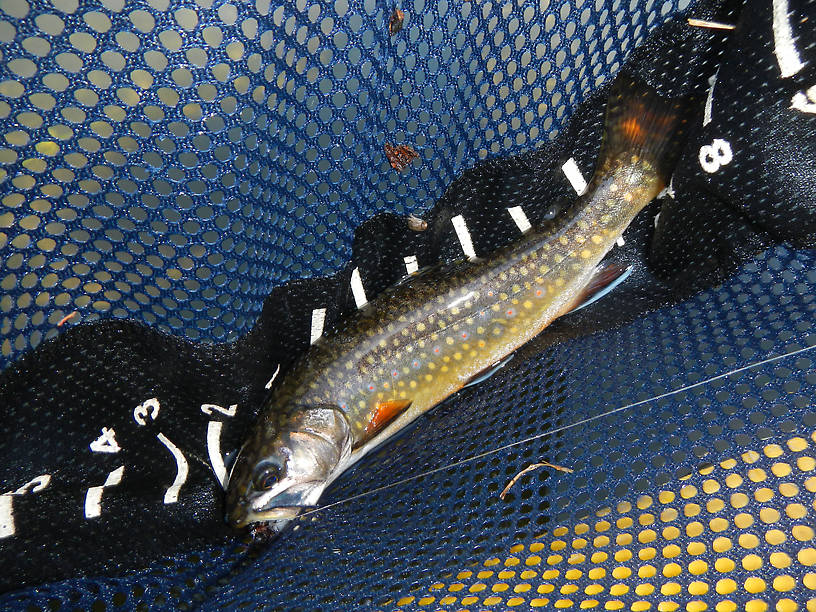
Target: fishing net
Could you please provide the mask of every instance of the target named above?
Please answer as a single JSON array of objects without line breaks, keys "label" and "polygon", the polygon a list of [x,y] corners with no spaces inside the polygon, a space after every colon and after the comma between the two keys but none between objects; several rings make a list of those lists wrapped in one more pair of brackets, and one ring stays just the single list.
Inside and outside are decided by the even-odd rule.
[{"label": "fishing net", "polygon": [[[294,3],[185,1],[0,0],[0,288],[0,403],[4,414],[0,452],[0,550],[5,561],[0,604],[8,609],[486,609],[558,607],[646,610],[795,610],[816,607],[815,507],[816,275],[816,45],[814,0],[728,1],[537,2]],[[491,378],[452,397],[334,484],[314,510],[272,544],[255,545],[223,524],[225,457],[239,446],[266,395],[310,342],[413,268],[491,251],[559,212],[590,176],[599,146],[606,91],[621,67],[667,96],[692,99],[690,136],[669,189],[639,216],[609,258],[634,266],[633,276],[603,301],[559,320]],[[689,26],[689,17],[738,26],[733,30]],[[554,464],[529,471],[500,495],[517,473],[538,462]]]}]

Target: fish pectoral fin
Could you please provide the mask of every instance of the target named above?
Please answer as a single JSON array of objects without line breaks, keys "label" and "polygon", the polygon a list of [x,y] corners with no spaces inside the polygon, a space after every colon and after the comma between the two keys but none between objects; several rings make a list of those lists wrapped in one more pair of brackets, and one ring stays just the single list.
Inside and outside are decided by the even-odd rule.
[{"label": "fish pectoral fin", "polygon": [[598,266],[586,286],[578,293],[573,301],[565,307],[563,314],[579,310],[600,299],[609,293],[617,287],[632,273],[633,266],[625,266],[615,263],[605,263]]},{"label": "fish pectoral fin", "polygon": [[394,399],[377,403],[373,414],[365,430],[365,436],[363,442],[370,440],[372,438],[395,418],[401,414],[411,406],[413,400],[405,399]]}]

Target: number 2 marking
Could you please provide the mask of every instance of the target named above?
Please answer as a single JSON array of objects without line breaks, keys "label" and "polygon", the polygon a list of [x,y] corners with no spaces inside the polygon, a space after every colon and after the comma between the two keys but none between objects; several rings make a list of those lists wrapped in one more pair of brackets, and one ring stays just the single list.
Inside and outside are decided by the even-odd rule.
[{"label": "number 2 marking", "polygon": [[701,166],[706,172],[713,173],[720,169],[721,167],[729,164],[733,159],[733,153],[729,142],[722,139],[714,139],[711,145],[704,145],[700,148],[699,155],[699,161]]},{"label": "number 2 marking", "polygon": [[201,410],[204,414],[209,415],[213,415],[213,410],[230,417],[235,416],[237,408],[237,404],[233,404],[228,408],[224,408],[218,405],[212,404],[201,404]]},{"label": "number 2 marking", "polygon": [[160,406],[159,402],[157,398],[150,398],[137,406],[133,412],[133,417],[136,423],[141,426],[146,425],[146,417],[148,417],[152,420],[155,420],[159,414]]}]

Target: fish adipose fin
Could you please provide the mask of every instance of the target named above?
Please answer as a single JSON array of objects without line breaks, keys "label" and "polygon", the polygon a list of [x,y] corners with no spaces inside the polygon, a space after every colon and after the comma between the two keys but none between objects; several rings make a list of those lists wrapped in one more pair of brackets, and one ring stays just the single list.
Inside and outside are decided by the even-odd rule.
[{"label": "fish adipose fin", "polygon": [[611,89],[607,106],[604,136],[599,156],[598,173],[604,173],[608,165],[620,160],[627,162],[634,161],[635,156],[652,167],[664,186],[668,183],[680,154],[687,135],[687,111],[690,101],[685,99],[671,100],[662,97],[650,86],[621,72],[616,79]]},{"label": "fish adipose fin", "polygon": [[595,302],[608,294],[622,283],[632,272],[632,266],[624,266],[614,263],[603,263],[598,265],[588,283],[576,296],[574,300],[565,307],[563,314],[577,311]]}]

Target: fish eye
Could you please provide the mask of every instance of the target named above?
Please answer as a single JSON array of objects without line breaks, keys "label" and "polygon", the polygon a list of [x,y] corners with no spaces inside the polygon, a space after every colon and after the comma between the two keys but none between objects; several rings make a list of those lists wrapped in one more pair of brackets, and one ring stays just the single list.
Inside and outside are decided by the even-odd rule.
[{"label": "fish eye", "polygon": [[252,479],[253,487],[259,491],[271,489],[279,480],[281,475],[281,469],[279,465],[267,461],[257,465],[254,471]]}]

